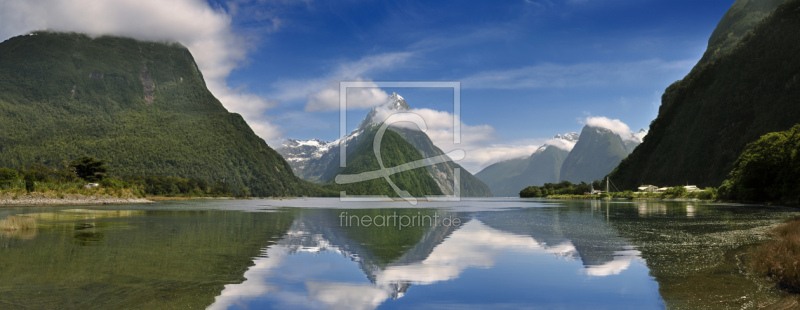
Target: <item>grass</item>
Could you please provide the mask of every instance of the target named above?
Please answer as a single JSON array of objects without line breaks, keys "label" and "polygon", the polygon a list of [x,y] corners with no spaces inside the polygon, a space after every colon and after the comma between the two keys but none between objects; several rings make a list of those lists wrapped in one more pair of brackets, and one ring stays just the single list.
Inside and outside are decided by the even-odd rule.
[{"label": "grass", "polygon": [[35,230],[37,227],[37,222],[35,218],[24,216],[20,216],[10,215],[5,219],[0,220],[0,230],[7,231],[16,231]]},{"label": "grass", "polygon": [[105,187],[85,188],[86,182],[34,182],[34,190],[28,194],[25,188],[24,181],[20,180],[14,180],[9,187],[0,188],[0,199],[7,198],[15,199],[34,198],[64,199],[71,197],[79,197],[81,196],[88,197],[118,198],[122,199],[143,198],[145,195],[136,185],[129,188],[117,188]]},{"label": "grass", "polygon": [[758,274],[766,277],[772,280],[781,288],[794,293],[800,293],[800,217],[796,217],[775,228],[772,232],[774,238],[770,241],[756,248],[751,254],[750,267]]}]

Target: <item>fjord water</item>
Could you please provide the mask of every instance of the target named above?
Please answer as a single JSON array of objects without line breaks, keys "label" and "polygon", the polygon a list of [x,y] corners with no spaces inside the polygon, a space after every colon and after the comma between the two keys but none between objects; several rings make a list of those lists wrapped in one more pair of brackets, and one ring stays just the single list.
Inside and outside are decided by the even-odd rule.
[{"label": "fjord water", "polygon": [[[797,303],[797,298],[775,289],[768,283],[745,272],[746,250],[767,238],[769,227],[800,213],[788,208],[677,202],[548,201],[544,200],[492,199],[422,203],[413,207],[404,202],[341,202],[337,199],[297,199],[289,200],[208,200],[161,202],[155,204],[91,207],[28,207],[0,208],[0,218],[23,214],[37,219],[38,229],[25,231],[0,231],[0,309],[94,309],[134,308],[151,309],[282,309],[467,308],[650,309],[709,309],[748,308]],[[402,216],[437,219],[400,225]],[[358,223],[351,220],[383,218],[384,225]]]}]

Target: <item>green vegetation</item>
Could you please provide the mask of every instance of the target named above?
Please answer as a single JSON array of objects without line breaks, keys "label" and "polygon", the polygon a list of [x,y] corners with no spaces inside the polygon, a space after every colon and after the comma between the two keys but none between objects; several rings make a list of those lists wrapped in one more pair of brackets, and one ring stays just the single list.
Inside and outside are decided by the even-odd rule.
[{"label": "green vegetation", "polygon": [[[492,191],[484,182],[453,161],[449,161],[435,165],[426,167],[432,178],[439,184],[443,184],[444,190],[440,189],[445,194],[451,195],[455,192],[450,189],[454,183],[455,176],[453,171],[460,168],[460,195],[463,197],[492,197]],[[441,149],[435,146],[427,134],[418,130],[399,127],[390,127],[389,130],[399,134],[406,141],[420,153],[423,158],[428,158],[446,154]]]},{"label": "green vegetation", "polygon": [[85,156],[73,162],[69,165],[74,169],[76,175],[80,178],[86,181],[91,182],[97,182],[101,181],[106,174],[107,170],[102,160],[96,160],[93,158]]},{"label": "green vegetation", "polygon": [[[10,194],[13,198],[25,193],[39,193],[47,198],[62,198],[66,195],[105,196],[124,198],[155,196],[166,197],[215,197],[250,196],[245,187],[237,192],[233,192],[228,184],[221,182],[209,183],[200,179],[150,175],[146,176],[105,176],[101,171],[106,171],[102,161],[89,157],[84,157],[72,162],[63,169],[52,168],[39,164],[35,164],[30,168],[19,172],[9,168],[0,168],[0,197]],[[102,177],[98,187],[87,186],[87,182],[96,181]],[[82,171],[83,177],[79,177],[79,171]]]},{"label": "green vegetation", "polygon": [[794,218],[779,226],[772,231],[774,238],[752,251],[750,259],[750,267],[758,274],[769,278],[780,286],[779,287],[796,293],[800,293],[800,218]]},{"label": "green vegetation", "polygon": [[[384,166],[388,168],[418,160],[423,159],[420,153],[397,133],[391,130],[386,130],[381,143],[381,153]],[[424,167],[398,173],[389,177],[400,189],[408,191],[412,196],[419,197],[427,195],[443,195],[439,187]],[[353,158],[347,163],[347,167],[341,169],[339,174],[351,174],[379,170],[380,166],[373,151],[373,139],[377,132],[377,125],[364,133],[365,136],[347,158]],[[343,184],[329,183],[324,185],[324,189],[329,189],[336,192],[345,191],[349,195],[386,195],[392,197],[399,197],[384,178],[381,178],[350,184]]]},{"label": "green vegetation", "polygon": [[663,95],[658,117],[651,123],[650,130],[643,143],[615,169],[610,178],[621,188],[632,189],[641,184],[684,184],[687,180],[699,186],[719,186],[733,169],[734,164],[747,145],[767,133],[786,130],[797,124],[800,113],[800,107],[797,103],[800,91],[800,43],[800,0],[788,0],[738,41],[734,48],[717,56],[715,60],[699,64],[683,79],[668,87]]},{"label": "green vegetation", "polygon": [[737,0],[729,9],[719,22],[708,41],[708,47],[700,62],[701,64],[712,61],[735,48],[740,39],[753,29],[756,25],[773,11],[787,0]]},{"label": "green vegetation", "polygon": [[320,195],[326,192],[316,186],[295,177],[286,161],[256,135],[240,115],[228,112],[206,87],[202,75],[188,50],[179,44],[146,42],[125,38],[107,36],[92,38],[81,34],[36,32],[31,35],[19,36],[0,43],[0,133],[0,166],[20,170],[38,163],[52,167],[82,156],[104,159],[108,174],[118,176],[141,175],[160,175],[227,183],[234,193],[247,192],[256,196],[281,196]]},{"label": "green vegetation", "polygon": [[17,179],[18,175],[17,171],[9,168],[0,168],[0,189],[11,186],[13,181]]},{"label": "green vegetation", "polygon": [[101,183],[102,186],[117,187],[135,186],[141,192],[148,196],[171,197],[225,197],[240,196],[244,197],[249,196],[244,192],[240,192],[235,195],[227,184],[221,182],[207,183],[206,181],[198,179],[189,179],[176,177],[154,176],[133,176],[123,177],[121,181],[113,180],[113,183],[109,184]]},{"label": "green vegetation", "polygon": [[[556,195],[583,195],[591,190],[589,184],[582,182],[579,184],[573,184],[568,181],[564,181],[555,184],[553,183],[547,183],[542,186],[529,186],[522,190],[519,194],[521,198],[527,198],[546,197]],[[597,189],[602,188],[602,184],[601,181],[594,181],[591,186]]]},{"label": "green vegetation", "polygon": [[579,184],[573,184],[568,181],[563,181],[557,184],[551,183],[547,183],[543,186],[529,186],[522,190],[519,194],[521,198],[542,198],[565,199],[589,199],[612,198],[626,199],[643,198],[655,198],[659,199],[668,198],[685,198],[707,200],[713,200],[717,198],[718,189],[714,188],[707,188],[703,190],[690,192],[683,186],[679,186],[673,187],[664,192],[657,193],[651,192],[641,192],[625,191],[606,193],[602,193],[598,195],[586,195],[593,187],[594,190],[605,188],[605,183],[601,181],[597,180],[589,184],[583,182]]},{"label": "green vegetation", "polygon": [[748,145],[746,149],[735,163],[729,177],[723,184],[720,190],[724,199],[752,202],[779,202],[793,204],[797,204],[800,198],[800,125],[796,125],[789,130],[766,134],[756,141]]}]

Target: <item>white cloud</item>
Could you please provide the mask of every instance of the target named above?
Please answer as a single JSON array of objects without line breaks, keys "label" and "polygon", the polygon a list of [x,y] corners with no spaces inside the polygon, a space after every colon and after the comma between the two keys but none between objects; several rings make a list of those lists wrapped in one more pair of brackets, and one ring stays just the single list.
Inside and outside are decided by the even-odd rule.
[{"label": "white cloud", "polygon": [[583,121],[587,126],[606,129],[620,136],[623,140],[641,142],[644,137],[647,133],[646,131],[634,133],[629,127],[629,126],[618,119],[610,119],[606,117],[588,117]]},{"label": "white cloud", "polygon": [[[367,56],[355,61],[341,63],[323,77],[310,79],[290,80],[285,80],[274,83],[273,87],[279,91],[273,97],[281,101],[306,100],[305,111],[327,111],[339,109],[339,81],[372,81],[364,76],[383,70],[388,70],[407,61],[414,54],[409,52],[393,52]],[[377,88],[348,89],[348,108],[369,108],[385,103],[389,95],[385,92]]]},{"label": "white cloud", "polygon": [[638,85],[650,81],[658,81],[660,77],[678,75],[686,72],[692,67],[692,62],[683,60],[668,62],[660,60],[645,60],[625,63],[582,63],[566,65],[562,64],[545,63],[516,69],[484,71],[461,79],[464,88],[523,89],[550,88],[573,88],[600,87],[610,85]]},{"label": "white cloud", "polygon": [[[384,104],[389,101],[389,94],[382,90],[374,83],[357,78],[356,81],[364,82],[370,87],[347,89],[347,109],[362,108],[370,108]],[[339,83],[330,81],[327,87],[319,91],[308,94],[307,104],[305,108],[306,111],[318,111],[335,110],[340,108],[340,90]]]},{"label": "white cloud", "polygon": [[265,111],[274,106],[274,102],[240,89],[233,89],[226,84],[226,77],[247,57],[247,43],[233,31],[230,16],[224,10],[212,8],[205,0],[121,0],[113,1],[91,0],[72,0],[4,1],[0,2],[0,40],[38,30],[48,30],[79,32],[95,36],[109,34],[136,38],[144,40],[180,42],[191,51],[211,91],[229,111],[242,114],[257,134],[269,142],[280,136],[280,130],[263,115]]},{"label": "white cloud", "polygon": [[563,139],[553,138],[552,139],[548,139],[545,143],[545,145],[549,145],[567,151],[571,151],[574,147],[576,143],[576,141],[568,141]]}]

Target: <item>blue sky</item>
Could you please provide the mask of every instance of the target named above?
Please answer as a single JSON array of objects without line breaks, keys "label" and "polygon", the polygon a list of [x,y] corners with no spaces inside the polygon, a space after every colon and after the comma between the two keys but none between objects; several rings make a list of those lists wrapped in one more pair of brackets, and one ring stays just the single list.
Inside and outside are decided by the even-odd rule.
[{"label": "blue sky", "polygon": [[[635,130],[648,127],[657,114],[661,94],[668,85],[684,76],[703,54],[711,32],[733,1],[581,0],[521,1],[309,1],[305,2],[275,1],[234,4],[225,1],[211,5],[231,12],[234,30],[251,38],[247,63],[234,71],[227,79],[231,87],[245,87],[249,91],[274,101],[277,106],[267,111],[273,124],[279,126],[284,138],[335,140],[338,136],[338,111],[305,111],[309,92],[295,91],[307,87],[312,93],[328,83],[356,78],[378,81],[462,81],[462,121],[468,125],[488,125],[493,128],[494,144],[522,144],[566,132],[580,131],[580,120],[590,116],[602,116],[621,120]],[[447,111],[452,109],[448,92],[397,90],[413,107]],[[350,111],[350,119],[361,119],[367,108]]]},{"label": "blue sky", "polygon": [[[497,160],[526,155],[554,134],[580,131],[587,117],[605,117],[622,121],[632,129],[647,128],[656,115],[663,89],[684,76],[702,55],[712,30],[734,0],[675,1],[655,0],[526,0],[504,1],[231,0],[221,1],[193,0],[117,0],[113,2],[88,0],[44,0],[36,1],[0,2],[0,40],[34,30],[47,29],[128,36],[149,40],[182,42],[193,53],[211,90],[230,111],[242,114],[257,134],[277,148],[283,138],[333,140],[339,137],[339,119],[333,98],[337,97],[339,80],[392,81],[461,81],[462,148],[468,152],[464,167],[473,172]],[[397,90],[415,108],[446,118],[452,110],[450,91],[415,89],[382,89],[373,99]],[[428,133],[436,144],[447,151],[444,137],[452,128],[438,128]],[[351,129],[366,114],[369,103],[348,111]]]}]

